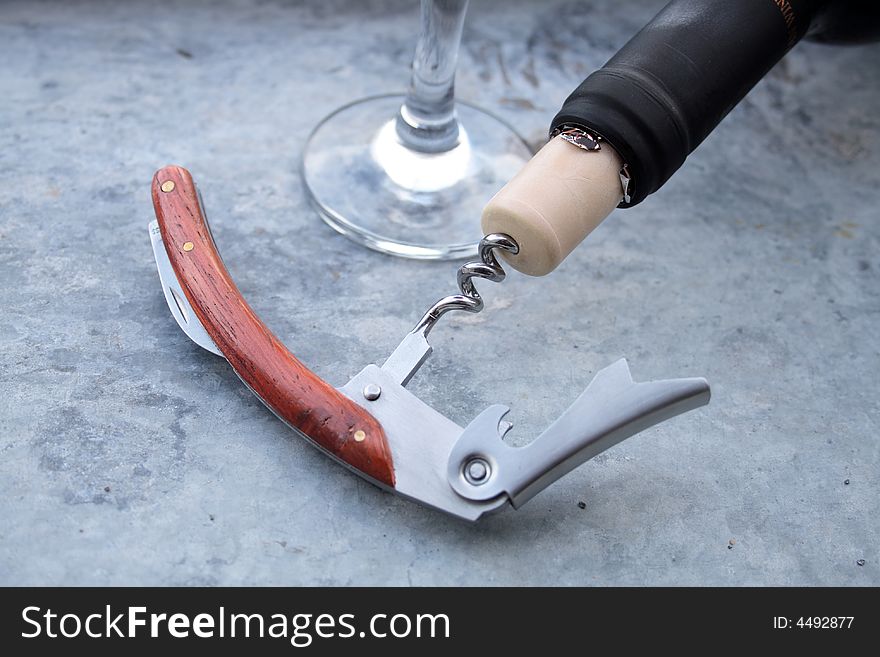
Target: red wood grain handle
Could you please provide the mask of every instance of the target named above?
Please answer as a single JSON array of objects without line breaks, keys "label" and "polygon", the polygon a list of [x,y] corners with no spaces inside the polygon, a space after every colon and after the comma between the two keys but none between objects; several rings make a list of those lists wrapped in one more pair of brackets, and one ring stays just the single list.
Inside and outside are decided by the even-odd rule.
[{"label": "red wood grain handle", "polygon": [[382,484],[393,487],[395,481],[392,460],[384,430],[373,416],[315,375],[285,348],[248,305],[232,280],[220,257],[201,210],[195,185],[189,172],[179,166],[168,166],[156,172],[152,185],[153,203],[167,254],[183,291],[205,329],[237,373],[262,401],[279,416],[328,452]]}]

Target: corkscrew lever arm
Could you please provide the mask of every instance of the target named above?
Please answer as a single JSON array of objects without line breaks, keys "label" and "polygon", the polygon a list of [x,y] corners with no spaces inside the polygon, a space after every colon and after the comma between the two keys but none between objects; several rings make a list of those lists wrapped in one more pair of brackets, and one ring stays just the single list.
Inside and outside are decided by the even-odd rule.
[{"label": "corkscrew lever arm", "polygon": [[517,254],[519,250],[517,243],[507,235],[498,233],[486,235],[481,241],[478,249],[480,260],[464,264],[458,271],[457,280],[461,293],[444,297],[430,307],[416,325],[405,337],[383,365],[382,369],[392,375],[400,385],[405,387],[432,352],[433,348],[428,342],[427,336],[440,318],[449,311],[461,311],[476,313],[483,309],[483,301],[474,284],[473,279],[479,278],[497,282],[504,281],[506,274],[495,257],[494,250],[501,249],[513,255]]},{"label": "corkscrew lever arm", "polygon": [[[492,405],[479,414],[464,430],[451,451],[447,466],[447,477],[452,488],[461,496],[472,501],[490,500],[504,494],[516,509],[542,490],[583,463],[625,439],[668,419],[707,404],[710,398],[710,387],[704,378],[696,377],[637,383],[633,381],[626,359],[621,359],[597,373],[588,387],[562,415],[532,442],[523,447],[513,447],[501,441],[509,425],[501,419],[510,411],[505,405]],[[479,464],[480,478],[469,475],[474,464]]]}]

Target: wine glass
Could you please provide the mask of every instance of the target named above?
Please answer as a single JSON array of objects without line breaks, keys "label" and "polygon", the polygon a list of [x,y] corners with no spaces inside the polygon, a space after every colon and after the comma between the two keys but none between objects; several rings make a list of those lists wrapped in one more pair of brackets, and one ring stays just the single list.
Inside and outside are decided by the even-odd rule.
[{"label": "wine glass", "polygon": [[531,157],[530,149],[512,127],[489,112],[454,98],[454,77],[468,0],[421,0],[421,29],[416,47],[408,93],[379,95],[350,102],[323,119],[310,135],[303,154],[302,175],[310,198],[322,217],[335,230],[372,249],[401,256],[422,259],[447,259],[473,256],[482,234],[479,223],[482,207]]}]

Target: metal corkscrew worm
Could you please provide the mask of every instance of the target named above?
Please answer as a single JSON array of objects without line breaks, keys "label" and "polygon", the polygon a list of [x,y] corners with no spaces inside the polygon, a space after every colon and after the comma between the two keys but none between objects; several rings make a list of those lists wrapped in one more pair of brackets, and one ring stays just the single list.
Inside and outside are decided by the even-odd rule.
[{"label": "metal corkscrew worm", "polygon": [[519,251],[519,247],[515,240],[508,235],[500,233],[494,233],[484,236],[478,247],[480,260],[466,263],[459,268],[456,279],[461,293],[444,297],[433,304],[395,350],[382,367],[396,378],[400,384],[405,386],[432,351],[427,339],[428,334],[441,316],[450,311],[464,311],[474,313],[481,311],[484,306],[482,298],[476,289],[473,279],[479,278],[497,282],[503,281],[506,276],[494,253],[494,249],[500,249],[516,255]]},{"label": "metal corkscrew worm", "polygon": [[480,312],[485,305],[473,282],[474,277],[497,282],[505,280],[506,274],[496,257],[493,250],[500,249],[516,255],[519,251],[519,247],[515,240],[507,234],[493,233],[483,237],[478,246],[479,261],[467,262],[458,269],[457,281],[461,294],[445,296],[432,305],[417,324],[413,331],[427,335],[442,315],[450,311]]}]

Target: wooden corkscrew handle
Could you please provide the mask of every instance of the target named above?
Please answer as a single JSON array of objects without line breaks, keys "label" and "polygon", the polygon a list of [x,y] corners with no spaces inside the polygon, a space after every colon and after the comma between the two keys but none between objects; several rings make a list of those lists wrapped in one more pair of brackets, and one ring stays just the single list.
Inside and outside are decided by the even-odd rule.
[{"label": "wooden corkscrew handle", "polygon": [[328,453],[383,485],[394,488],[395,478],[391,454],[383,428],[372,415],[319,378],[297,359],[265,325],[247,303],[232,280],[216,248],[200,205],[196,188],[189,171],[179,166],[167,166],[156,172],[152,184],[152,196],[156,215],[167,254],[182,289],[202,325],[239,376],[264,403],[283,420]]}]

